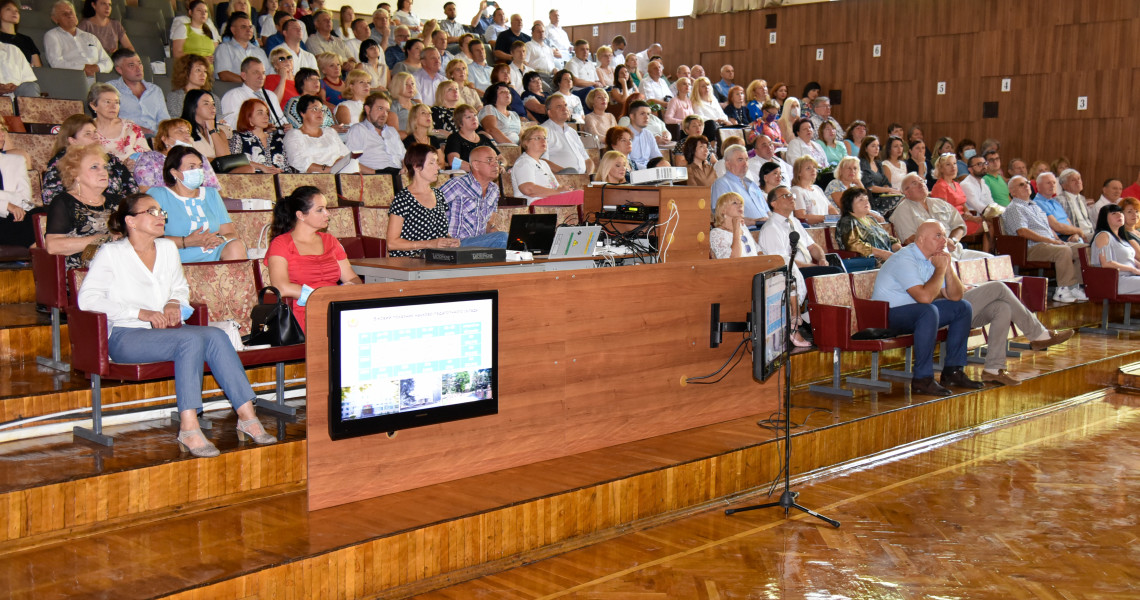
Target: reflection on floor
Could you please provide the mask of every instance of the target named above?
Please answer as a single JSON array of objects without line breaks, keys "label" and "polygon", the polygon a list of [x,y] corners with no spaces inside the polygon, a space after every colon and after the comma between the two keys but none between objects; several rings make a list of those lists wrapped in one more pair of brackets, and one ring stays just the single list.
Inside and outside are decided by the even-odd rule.
[{"label": "reflection on floor", "polygon": [[726,516],[719,509],[418,597],[423,599],[638,598],[1015,598],[1136,597],[1140,573],[1136,542],[1138,530],[1135,499],[1140,493],[1140,398],[1110,392],[1075,400],[1060,410],[962,438],[948,438],[941,445],[822,477],[797,487],[803,503],[843,523],[837,530],[801,513],[786,520],[778,509]]}]

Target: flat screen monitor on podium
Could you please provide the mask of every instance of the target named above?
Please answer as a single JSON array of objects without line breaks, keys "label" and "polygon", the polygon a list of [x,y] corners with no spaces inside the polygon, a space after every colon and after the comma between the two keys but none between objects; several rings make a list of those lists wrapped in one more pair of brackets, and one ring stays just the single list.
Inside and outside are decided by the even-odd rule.
[{"label": "flat screen monitor on podium", "polygon": [[498,292],[486,291],[335,302],[329,303],[329,436],[336,440],[494,414],[498,412],[497,368]]}]

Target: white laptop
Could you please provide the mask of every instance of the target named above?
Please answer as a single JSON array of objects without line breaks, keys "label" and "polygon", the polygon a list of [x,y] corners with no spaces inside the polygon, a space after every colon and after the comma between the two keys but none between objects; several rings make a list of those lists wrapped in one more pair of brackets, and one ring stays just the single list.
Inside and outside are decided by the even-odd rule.
[{"label": "white laptop", "polygon": [[579,257],[592,257],[603,228],[599,226],[576,226],[574,227],[559,227],[556,231],[549,258]]}]

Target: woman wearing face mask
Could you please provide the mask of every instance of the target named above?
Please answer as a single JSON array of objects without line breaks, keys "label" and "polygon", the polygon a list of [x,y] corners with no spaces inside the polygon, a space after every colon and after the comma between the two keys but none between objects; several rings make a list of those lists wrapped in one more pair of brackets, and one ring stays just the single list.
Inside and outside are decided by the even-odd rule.
[{"label": "woman wearing face mask", "polygon": [[[140,192],[145,192],[152,187],[159,187],[164,185],[164,165],[166,156],[170,149],[177,145],[191,146],[191,125],[183,119],[176,118],[166,120],[159,123],[155,136],[152,141],[155,150],[143,153],[136,161],[134,171],[134,176]],[[217,177],[208,161],[202,163],[205,176],[203,186],[217,189],[221,189]]]},{"label": "woman wearing face mask", "polygon": [[148,192],[168,214],[164,236],[173,242],[179,250],[180,259],[183,263],[225,260],[243,260],[247,258],[246,246],[236,235],[236,231],[217,189],[202,186],[205,178],[202,155],[194,148],[178,145],[170,149],[165,160],[163,176],[165,187],[153,187]]},{"label": "woman wearing face mask", "polygon": [[783,136],[777,121],[779,117],[780,107],[778,103],[773,99],[769,99],[761,105],[762,113],[757,131],[757,135],[765,135],[771,139],[776,148],[781,148],[786,147],[786,141]]},{"label": "woman wearing face mask", "polygon": [[[79,145],[98,144],[95,122],[93,118],[80,114],[69,116],[61,125],[43,179],[41,196],[44,206],[50,205],[53,199],[65,190],[57,164],[71,145]],[[107,155],[107,168],[109,177],[106,193],[109,197],[120,198],[139,191],[138,185],[130,170],[120,161],[112,155]]]}]

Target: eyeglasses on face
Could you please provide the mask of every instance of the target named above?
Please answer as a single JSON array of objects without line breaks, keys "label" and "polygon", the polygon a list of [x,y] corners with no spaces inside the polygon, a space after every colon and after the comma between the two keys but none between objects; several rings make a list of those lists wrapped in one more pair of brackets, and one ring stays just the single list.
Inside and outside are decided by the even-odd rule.
[{"label": "eyeglasses on face", "polygon": [[137,216],[143,214],[148,214],[157,218],[161,218],[165,219],[168,215],[167,211],[164,210],[158,207],[153,207],[144,211],[129,213],[133,216]]}]

